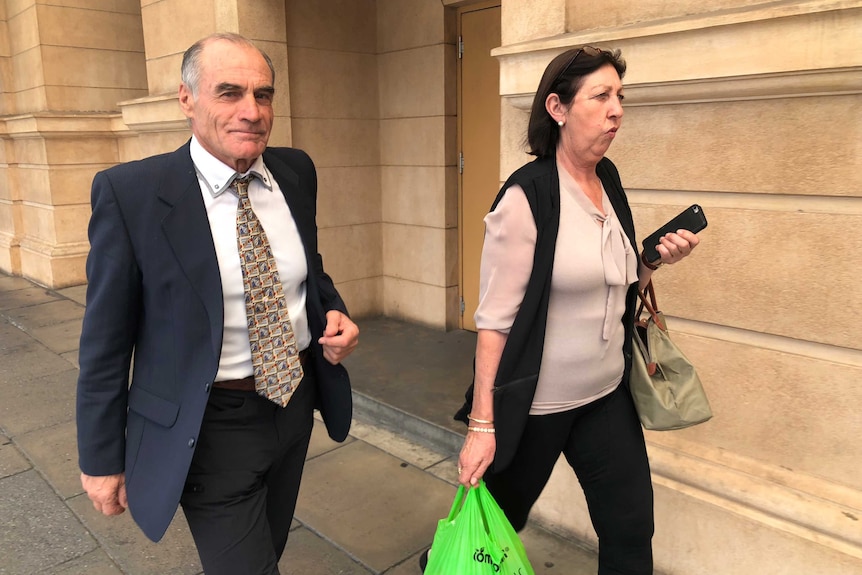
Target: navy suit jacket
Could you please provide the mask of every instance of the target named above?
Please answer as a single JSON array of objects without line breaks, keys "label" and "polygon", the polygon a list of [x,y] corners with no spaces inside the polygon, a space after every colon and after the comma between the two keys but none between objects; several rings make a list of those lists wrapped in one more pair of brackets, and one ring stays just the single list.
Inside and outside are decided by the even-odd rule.
[{"label": "navy suit jacket", "polygon": [[[89,233],[91,248],[87,262],[87,303],[80,344],[77,407],[79,462],[82,472],[98,476],[125,472],[130,512],[145,534],[156,542],[162,537],[177,510],[212,384],[217,372],[223,335],[223,300],[217,255],[188,143],[174,152],[116,166],[97,174],[93,180]],[[349,432],[352,410],[350,383],[344,367],[327,363],[317,342],[326,324],[325,313],[330,310],[348,311],[323,268],[317,245],[316,208],[317,179],[313,162],[303,151],[289,148],[268,148],[262,158],[283,192],[304,245],[307,262],[307,314],[312,337],[311,354],[318,387],[318,406],[332,440],[343,441]]]}]

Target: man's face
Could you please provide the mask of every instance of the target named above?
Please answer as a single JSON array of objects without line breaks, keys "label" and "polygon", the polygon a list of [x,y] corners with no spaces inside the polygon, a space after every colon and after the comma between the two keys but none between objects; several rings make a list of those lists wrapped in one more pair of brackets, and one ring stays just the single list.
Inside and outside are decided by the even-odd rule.
[{"label": "man's face", "polygon": [[256,49],[223,40],[213,40],[205,45],[201,54],[201,71],[197,94],[193,96],[190,87],[182,84],[179,91],[180,106],[191,124],[192,131],[203,148],[224,163],[241,173],[245,172],[266,147],[272,126],[274,89],[270,69],[263,57]]}]

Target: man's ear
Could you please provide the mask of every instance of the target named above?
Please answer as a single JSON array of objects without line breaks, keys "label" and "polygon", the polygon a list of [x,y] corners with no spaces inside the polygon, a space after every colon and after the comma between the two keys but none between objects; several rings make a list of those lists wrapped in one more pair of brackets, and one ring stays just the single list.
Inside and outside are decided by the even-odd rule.
[{"label": "man's ear", "polygon": [[178,98],[181,109],[186,117],[190,119],[193,117],[194,99],[192,92],[183,82],[179,87]]},{"label": "man's ear", "polygon": [[568,111],[568,110],[561,102],[558,94],[551,92],[546,99],[545,104],[546,110],[556,123],[561,120],[565,121],[565,117]]}]

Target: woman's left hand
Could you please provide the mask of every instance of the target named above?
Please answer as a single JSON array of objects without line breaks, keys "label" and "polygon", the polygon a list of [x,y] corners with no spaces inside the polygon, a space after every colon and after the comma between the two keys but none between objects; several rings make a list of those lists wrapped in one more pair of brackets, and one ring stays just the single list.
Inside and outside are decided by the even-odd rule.
[{"label": "woman's left hand", "polygon": [[661,257],[662,264],[672,264],[678,262],[690,254],[700,241],[697,235],[687,230],[682,229],[674,233],[669,233],[661,238],[657,250]]}]

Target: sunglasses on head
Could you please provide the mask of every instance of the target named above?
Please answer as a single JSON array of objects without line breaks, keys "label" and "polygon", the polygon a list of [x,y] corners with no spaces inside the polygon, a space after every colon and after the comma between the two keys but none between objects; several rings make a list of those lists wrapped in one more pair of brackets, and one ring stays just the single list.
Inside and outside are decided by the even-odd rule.
[{"label": "sunglasses on head", "polygon": [[560,81],[563,76],[582,53],[586,53],[588,56],[595,57],[599,56],[604,52],[600,49],[592,46],[583,46],[576,51],[557,75],[553,84],[553,85]]}]

